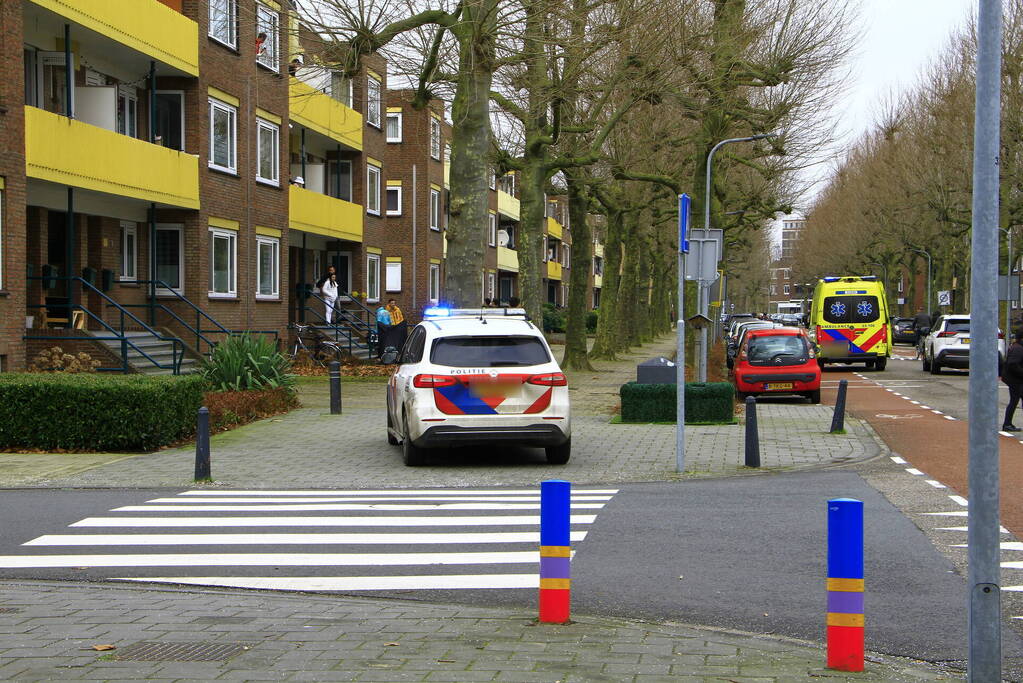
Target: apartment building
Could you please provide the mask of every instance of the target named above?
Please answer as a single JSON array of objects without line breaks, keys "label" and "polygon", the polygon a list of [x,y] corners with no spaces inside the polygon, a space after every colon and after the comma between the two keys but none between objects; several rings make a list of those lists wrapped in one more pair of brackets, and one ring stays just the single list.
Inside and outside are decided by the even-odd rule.
[{"label": "apartment building", "polygon": [[570,229],[567,196],[545,197],[546,218],[543,248],[543,259],[546,264],[544,285],[547,303],[560,307],[566,306],[568,302],[569,273],[571,266],[571,248],[572,242]]}]

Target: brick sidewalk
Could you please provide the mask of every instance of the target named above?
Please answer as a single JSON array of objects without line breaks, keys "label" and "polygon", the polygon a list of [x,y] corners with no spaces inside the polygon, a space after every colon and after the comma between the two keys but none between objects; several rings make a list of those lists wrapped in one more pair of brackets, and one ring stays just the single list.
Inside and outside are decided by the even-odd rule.
[{"label": "brick sidewalk", "polygon": [[[537,625],[534,612],[514,609],[435,605],[424,602],[215,590],[189,590],[66,583],[6,582],[0,585],[0,679],[22,681],[202,680],[355,681],[497,681],[549,683],[739,681],[757,683],[806,681],[818,677],[837,682],[959,680],[961,676],[918,661],[870,655],[865,673],[847,675],[824,669],[824,652],[819,646],[801,641],[687,626],[584,616],[567,625]],[[133,654],[141,642],[164,646],[165,652],[144,660]],[[94,652],[93,645],[112,645],[117,649]],[[212,661],[194,661],[201,654],[216,658]],[[174,643],[178,654],[166,651]]]},{"label": "brick sidewalk", "polygon": [[[675,341],[670,335],[623,356],[616,362],[595,362],[596,372],[568,372],[573,408],[573,456],[566,466],[547,466],[541,449],[468,449],[438,450],[427,467],[409,468],[402,465],[399,448],[386,445],[383,382],[347,382],[343,388],[343,416],[328,415],[327,382],[302,383],[303,408],[212,437],[212,474],[220,485],[258,488],[455,486],[533,485],[556,474],[578,484],[675,479],[675,426],[611,424],[620,385],[635,378],[635,364],[650,357],[671,354]],[[0,455],[0,486],[121,487],[190,486],[194,467],[194,445],[135,457],[96,455]],[[765,471],[851,461],[876,454],[878,445],[861,422],[847,418],[845,435],[827,435],[831,417],[830,407],[768,402],[759,407],[761,458]],[[686,429],[686,476],[727,476],[742,472],[744,432],[742,425],[690,426]]]}]

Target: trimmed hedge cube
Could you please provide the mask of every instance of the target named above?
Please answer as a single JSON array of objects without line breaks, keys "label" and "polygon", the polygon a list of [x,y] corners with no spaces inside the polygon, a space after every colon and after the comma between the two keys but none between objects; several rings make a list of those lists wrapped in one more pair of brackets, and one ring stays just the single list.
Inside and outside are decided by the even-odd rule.
[{"label": "trimmed hedge cube", "polygon": [[201,376],[153,377],[141,375],[118,375],[7,373],[0,375],[0,447],[100,451],[151,451],[191,435],[195,431],[197,411],[202,404],[207,383]]},{"label": "trimmed hedge cube", "polygon": [[[644,384],[630,382],[620,387],[622,422],[648,423],[653,422],[676,422],[676,384]],[[685,396],[686,423],[734,423],[734,389],[732,383],[685,383]]]}]

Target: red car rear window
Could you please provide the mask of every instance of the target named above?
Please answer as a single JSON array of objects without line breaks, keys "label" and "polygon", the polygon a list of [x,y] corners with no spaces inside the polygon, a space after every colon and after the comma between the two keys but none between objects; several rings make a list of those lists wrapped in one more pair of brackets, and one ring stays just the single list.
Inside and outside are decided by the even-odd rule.
[{"label": "red car rear window", "polygon": [[808,345],[802,336],[790,335],[766,335],[750,338],[747,347],[747,360],[751,366],[772,366],[801,365],[806,363],[809,359]]}]

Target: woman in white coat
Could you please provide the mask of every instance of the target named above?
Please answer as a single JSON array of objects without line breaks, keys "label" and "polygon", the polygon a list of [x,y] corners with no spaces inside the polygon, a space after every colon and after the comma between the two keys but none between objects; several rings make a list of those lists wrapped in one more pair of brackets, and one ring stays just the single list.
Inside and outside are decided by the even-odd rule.
[{"label": "woman in white coat", "polygon": [[330,266],[326,275],[322,278],[318,284],[320,290],[320,294],[325,304],[325,316],[327,324],[332,324],[335,305],[339,294],[339,285],[334,267]]}]

